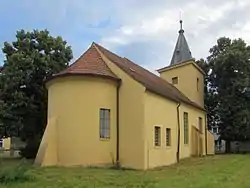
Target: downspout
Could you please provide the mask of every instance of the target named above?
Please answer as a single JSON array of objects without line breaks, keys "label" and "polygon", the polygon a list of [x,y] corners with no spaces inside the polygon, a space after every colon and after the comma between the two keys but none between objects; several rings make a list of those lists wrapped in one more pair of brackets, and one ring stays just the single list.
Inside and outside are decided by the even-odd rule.
[{"label": "downspout", "polygon": [[119,134],[119,91],[121,84],[121,79],[118,83],[116,94],[116,113],[117,111],[116,118],[116,167],[118,167],[119,169],[120,165],[120,160],[119,162],[120,158],[119,155],[120,151]]},{"label": "downspout", "polygon": [[179,162],[180,158],[180,121],[179,108],[181,104],[182,103],[178,103],[177,108],[177,151],[176,155],[177,163]]},{"label": "downspout", "polygon": [[205,114],[205,151],[207,156],[207,134],[208,130],[207,123],[207,114]]}]

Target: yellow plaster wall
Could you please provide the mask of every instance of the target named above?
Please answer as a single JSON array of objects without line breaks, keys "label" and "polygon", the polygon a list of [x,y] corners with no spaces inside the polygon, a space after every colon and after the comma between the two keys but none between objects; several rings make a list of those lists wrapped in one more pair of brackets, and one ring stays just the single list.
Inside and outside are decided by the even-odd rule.
[{"label": "yellow plaster wall", "polygon": [[[72,77],[58,78],[48,83],[48,120],[57,119],[56,123],[56,139],[48,139],[52,136],[47,135],[49,131],[45,132],[45,138],[54,144],[49,147],[55,149],[47,149],[43,156],[45,158],[54,159],[49,164],[55,163],[66,166],[71,165],[88,165],[109,164],[115,160],[116,148],[116,115],[117,117],[116,105],[117,83],[111,80],[96,77],[78,76]],[[139,169],[144,169],[176,163],[177,134],[177,118],[176,103],[145,90],[143,86],[134,80],[102,54],[101,55],[109,67],[122,81],[119,91],[119,124],[120,162],[123,167],[129,167]],[[181,126],[180,149],[180,157],[183,158],[191,156],[192,146],[191,134],[192,126],[199,128],[198,123],[198,118],[202,116],[204,129],[205,131],[205,113],[190,106],[182,103],[180,107],[180,122]],[[99,140],[99,108],[107,108],[111,109],[111,136],[110,140]],[[189,144],[184,146],[183,135],[183,111],[187,111],[189,115]],[[154,148],[154,125],[159,125],[162,127],[161,132],[161,140],[162,144],[160,148]],[[171,128],[171,147],[165,147],[166,128]],[[181,71],[181,80],[185,80],[184,70],[190,70],[192,76],[194,69],[189,68]],[[203,133],[204,142],[203,152],[205,155],[205,134]],[[186,92],[195,97],[190,89]],[[183,89],[187,88],[183,81]],[[56,157],[54,150],[57,150],[57,157]],[[48,148],[49,146],[45,144],[43,147]],[[188,81],[184,82],[190,86]]]},{"label": "yellow plaster wall", "polygon": [[[145,153],[146,159],[147,159],[146,168],[153,168],[159,166],[163,166],[172,164],[176,162],[177,142],[177,103],[174,102],[161,97],[148,91],[144,94],[145,102],[145,115],[146,137],[146,145],[147,145]],[[161,146],[157,147],[154,144],[154,126],[161,126]],[[166,128],[171,128],[171,146],[166,146]]]},{"label": "yellow plaster wall", "polygon": [[122,70],[108,59],[102,54],[103,59],[104,59],[109,67],[118,77],[122,79],[121,86],[119,92],[120,97],[119,100],[119,111],[120,115],[119,119],[120,135],[120,162],[123,167],[133,168],[140,169],[144,169],[146,161],[145,158],[145,139],[144,116],[144,94],[145,88],[140,84],[134,80]]},{"label": "yellow plaster wall", "polygon": [[[205,112],[204,112],[186,104],[182,103],[180,107],[180,123],[181,127],[180,136],[180,158],[184,158],[189,157],[192,155],[192,132],[192,128],[195,127],[198,129],[199,129],[199,117],[203,118],[202,119],[202,128],[203,130],[201,135],[202,139],[202,146],[203,144],[202,151],[202,155],[204,155],[206,154],[205,145],[206,147],[205,136]],[[184,144],[184,112],[188,112],[189,126],[189,140],[188,144]]]},{"label": "yellow plaster wall", "polygon": [[57,132],[58,134],[56,118],[50,118],[49,120],[48,118],[48,123],[45,130],[37,155],[35,160],[35,164],[43,166],[53,166],[58,164],[58,151],[57,147],[58,143]]},{"label": "yellow plaster wall", "polygon": [[[204,105],[204,77],[202,73],[194,66],[193,62],[188,62],[181,66],[176,66],[173,68],[171,68],[160,73],[161,77],[166,80],[170,83],[172,83],[172,78],[174,77],[178,77],[178,84],[175,84],[175,86],[193,101],[199,104],[203,107]],[[199,89],[197,92],[197,78],[199,78]]]},{"label": "yellow plaster wall", "polygon": [[[146,148],[145,155],[147,160],[146,167],[150,168],[172,164],[176,162],[176,156],[178,139],[177,135],[178,133],[177,110],[177,103],[147,91],[145,94],[145,115],[146,137]],[[193,147],[199,147],[199,145],[194,145],[192,144],[194,137],[192,137],[192,128],[193,126],[199,129],[199,117],[203,118],[202,119],[203,131],[201,135],[202,141],[202,154],[205,155],[205,125],[205,112],[201,111],[183,103],[182,102],[179,108],[180,124],[180,159],[186,158],[192,156],[192,151]],[[189,140],[188,144],[184,144],[184,124],[183,113],[188,111],[189,123]],[[154,126],[161,126],[161,147],[155,147],[154,145]],[[169,147],[166,146],[166,128],[171,128],[171,146]]]},{"label": "yellow plaster wall", "polygon": [[[114,81],[97,77],[77,76],[73,76],[71,77],[57,78],[48,83],[48,119],[55,118],[57,119],[57,138],[58,164],[63,166],[72,165],[98,165],[111,164],[114,159],[115,161],[116,147],[116,91],[117,85]],[[99,112],[100,108],[106,108],[110,109],[110,133],[111,138],[108,140],[101,140],[99,137]],[[51,153],[44,155],[53,155],[53,151],[49,150]]]}]

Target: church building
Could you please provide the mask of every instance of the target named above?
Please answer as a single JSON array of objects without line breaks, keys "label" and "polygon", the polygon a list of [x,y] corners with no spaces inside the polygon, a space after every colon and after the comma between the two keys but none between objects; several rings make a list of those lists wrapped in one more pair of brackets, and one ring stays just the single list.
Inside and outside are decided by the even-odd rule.
[{"label": "church building", "polygon": [[122,57],[93,42],[89,48],[72,64],[66,70],[54,75],[45,82],[48,90],[48,123],[41,142],[35,163],[44,166],[103,166],[118,165],[129,168],[145,170],[151,168],[173,164],[182,159],[193,156],[202,156],[214,153],[214,140],[212,134],[207,130],[206,119],[206,112],[204,108],[204,73],[195,62],[192,56],[182,28],[182,20],[177,42],[169,65],[158,70],[159,76],[152,73],[126,57]]}]

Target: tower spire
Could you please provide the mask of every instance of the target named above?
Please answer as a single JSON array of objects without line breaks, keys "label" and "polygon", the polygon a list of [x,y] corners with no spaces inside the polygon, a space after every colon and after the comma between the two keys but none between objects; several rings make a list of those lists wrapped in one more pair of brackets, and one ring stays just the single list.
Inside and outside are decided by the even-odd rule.
[{"label": "tower spire", "polygon": [[180,15],[180,22],[179,20],[180,26],[179,35],[177,41],[172,58],[170,64],[170,65],[177,64],[187,61],[192,59],[191,51],[190,50],[187,42],[184,35],[183,24],[183,22]]}]

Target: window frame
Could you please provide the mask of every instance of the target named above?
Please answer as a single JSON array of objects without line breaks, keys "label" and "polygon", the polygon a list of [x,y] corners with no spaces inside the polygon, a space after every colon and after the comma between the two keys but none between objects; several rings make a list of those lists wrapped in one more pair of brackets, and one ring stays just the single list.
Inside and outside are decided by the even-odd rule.
[{"label": "window frame", "polygon": [[[172,83],[173,85],[177,85],[178,83],[178,79],[179,81],[178,76],[172,78]],[[173,82],[176,81],[176,83]]]},{"label": "window frame", "polygon": [[203,134],[203,118],[201,117],[199,117],[198,120],[199,129],[201,134]]},{"label": "window frame", "polygon": [[199,90],[199,85],[200,81],[198,77],[197,76],[196,86],[198,92]]},{"label": "window frame", "polygon": [[[154,126],[154,146],[156,147],[160,147],[161,145],[161,126]],[[157,128],[159,132],[158,133],[158,137],[156,136],[157,130]]]},{"label": "window frame", "polygon": [[184,145],[188,145],[189,143],[189,119],[188,112],[184,112],[183,115],[183,133],[184,133],[183,135]]},{"label": "window frame", "polygon": [[[211,132],[217,134],[218,134],[219,130],[218,132],[218,127],[211,127]],[[214,131],[215,130],[217,131]]]},{"label": "window frame", "polygon": [[[166,128],[166,143],[165,143],[167,147],[170,147],[171,145],[171,128]],[[168,133],[169,133],[169,134],[168,135]]]},{"label": "window frame", "polygon": [[111,121],[110,122],[111,116],[111,110],[106,108],[100,108],[99,111],[99,138],[102,140],[109,140],[111,136],[110,137],[110,133],[111,125],[110,127]]}]

